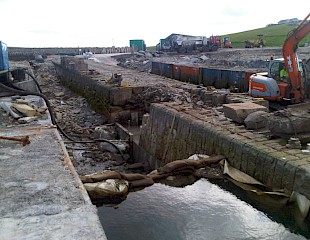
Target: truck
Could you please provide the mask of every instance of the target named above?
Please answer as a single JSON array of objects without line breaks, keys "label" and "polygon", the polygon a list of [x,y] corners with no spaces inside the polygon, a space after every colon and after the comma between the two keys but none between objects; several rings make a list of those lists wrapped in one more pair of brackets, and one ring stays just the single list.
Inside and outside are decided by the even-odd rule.
[{"label": "truck", "polygon": [[[257,73],[250,76],[249,85],[249,94],[254,97],[264,98],[265,100],[276,101],[285,104],[291,104],[303,102],[306,98],[306,92],[310,90],[306,88],[309,87],[307,76],[306,69],[302,61],[298,59],[296,51],[298,47],[298,43],[310,32],[310,21],[306,20],[310,17],[310,12],[304,20],[299,23],[288,35],[288,36],[284,42],[282,49],[283,58],[278,59],[274,59],[269,62],[268,70],[268,74],[261,73]],[[286,72],[288,74],[281,74],[281,71],[285,73]]]},{"label": "truck", "polygon": [[172,34],[167,37],[168,38],[162,39],[161,39],[159,44],[157,44],[156,49],[158,51],[172,52],[185,53],[190,53],[194,51],[205,52],[216,51],[221,45],[220,36],[211,36],[209,39],[203,36],[194,36],[178,34]]}]

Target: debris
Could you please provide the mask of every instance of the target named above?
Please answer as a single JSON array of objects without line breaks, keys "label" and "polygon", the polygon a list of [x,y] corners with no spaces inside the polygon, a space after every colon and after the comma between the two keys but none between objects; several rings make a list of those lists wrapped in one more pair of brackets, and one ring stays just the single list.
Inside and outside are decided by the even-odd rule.
[{"label": "debris", "polygon": [[103,142],[99,144],[99,148],[100,150],[105,152],[108,151],[106,152],[118,153],[118,150],[114,147],[115,145],[120,151],[124,152],[127,148],[128,146],[124,143],[115,143],[114,142],[114,146],[110,144],[111,143],[105,142]]},{"label": "debris", "polygon": [[292,149],[300,149],[302,148],[301,143],[299,139],[299,138],[292,137],[288,140],[288,144],[286,144],[286,147]]},{"label": "debris", "polygon": [[29,123],[33,121],[38,119],[38,117],[36,116],[32,116],[34,117],[23,117],[18,119],[18,123],[25,124],[25,123]]},{"label": "debris", "polygon": [[61,97],[65,95],[65,93],[63,92],[56,92],[54,93],[55,97]]},{"label": "debris", "polygon": [[26,144],[30,144],[29,136],[21,137],[12,137],[0,136],[0,139],[7,140],[22,142],[23,146],[28,145]]},{"label": "debris", "polygon": [[38,115],[38,112],[33,108],[26,104],[24,104],[12,103],[11,107],[21,113],[25,116],[28,117],[32,117]]},{"label": "debris", "polygon": [[17,119],[22,117],[22,115],[15,112],[11,109],[11,103],[3,102],[1,102],[0,105],[1,108],[3,109],[14,118]]},{"label": "debris", "polygon": [[91,198],[97,199],[106,198],[113,198],[122,197],[128,194],[129,185],[128,181],[121,179],[108,179],[103,181],[94,183],[84,183],[84,185],[87,191]]}]

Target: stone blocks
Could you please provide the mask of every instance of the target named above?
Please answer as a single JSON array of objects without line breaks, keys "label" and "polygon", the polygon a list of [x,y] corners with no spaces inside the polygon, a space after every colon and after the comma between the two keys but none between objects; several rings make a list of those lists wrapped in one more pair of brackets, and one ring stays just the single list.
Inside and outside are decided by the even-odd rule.
[{"label": "stone blocks", "polygon": [[268,108],[265,107],[261,105],[250,102],[246,102],[244,103],[240,103],[224,104],[223,106],[223,110],[225,117],[229,118],[238,123],[243,123],[245,118],[251,113],[258,111],[261,111],[268,112]]}]

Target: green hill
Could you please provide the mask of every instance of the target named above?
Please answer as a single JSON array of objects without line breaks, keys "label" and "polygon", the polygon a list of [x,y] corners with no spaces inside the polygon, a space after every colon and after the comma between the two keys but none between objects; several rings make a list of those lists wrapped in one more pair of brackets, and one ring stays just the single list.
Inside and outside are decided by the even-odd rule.
[{"label": "green hill", "polygon": [[[279,25],[272,25],[262,28],[247,31],[231,34],[226,34],[221,36],[229,36],[231,41],[234,48],[243,48],[244,46],[244,41],[247,40],[254,40],[258,39],[258,35],[264,35],[261,37],[265,40],[266,44],[266,47],[281,47],[283,44],[286,38],[288,33],[296,26],[292,25],[286,24],[283,24]],[[309,34],[301,41],[300,45],[302,45],[306,42],[310,42],[310,34]]]}]

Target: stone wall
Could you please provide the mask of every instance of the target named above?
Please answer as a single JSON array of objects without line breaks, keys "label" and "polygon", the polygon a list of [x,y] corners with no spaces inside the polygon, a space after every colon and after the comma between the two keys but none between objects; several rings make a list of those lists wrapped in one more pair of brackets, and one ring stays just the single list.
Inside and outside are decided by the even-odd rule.
[{"label": "stone wall", "polygon": [[198,153],[211,155],[212,154],[220,154],[225,155],[231,165],[236,168],[250,175],[268,186],[278,188],[283,188],[290,192],[294,190],[304,195],[310,200],[310,188],[306,185],[310,180],[310,159],[309,155],[302,155],[300,150],[287,148],[282,144],[281,139],[273,140],[269,140],[263,135],[247,131],[239,127],[234,127],[233,124],[218,124],[213,120],[211,115],[199,116],[195,113],[191,113],[191,110],[184,110],[179,111],[167,104],[154,104],[151,106],[150,117],[147,124],[141,128],[140,146],[156,159],[160,160],[162,165],[173,160],[188,158],[192,154]]},{"label": "stone wall", "polygon": [[[137,107],[136,104],[140,105],[134,98],[135,92],[141,90],[141,87],[122,87],[111,84],[105,83],[104,79],[101,81],[97,79],[96,80],[92,79],[92,75],[82,74],[74,68],[67,68],[60,64],[54,63],[57,73],[63,84],[78,94],[86,98],[92,107],[93,108],[108,117],[111,122],[119,122],[126,125],[130,120],[132,125],[141,122],[145,110]],[[138,114],[138,121],[136,120]]]}]

